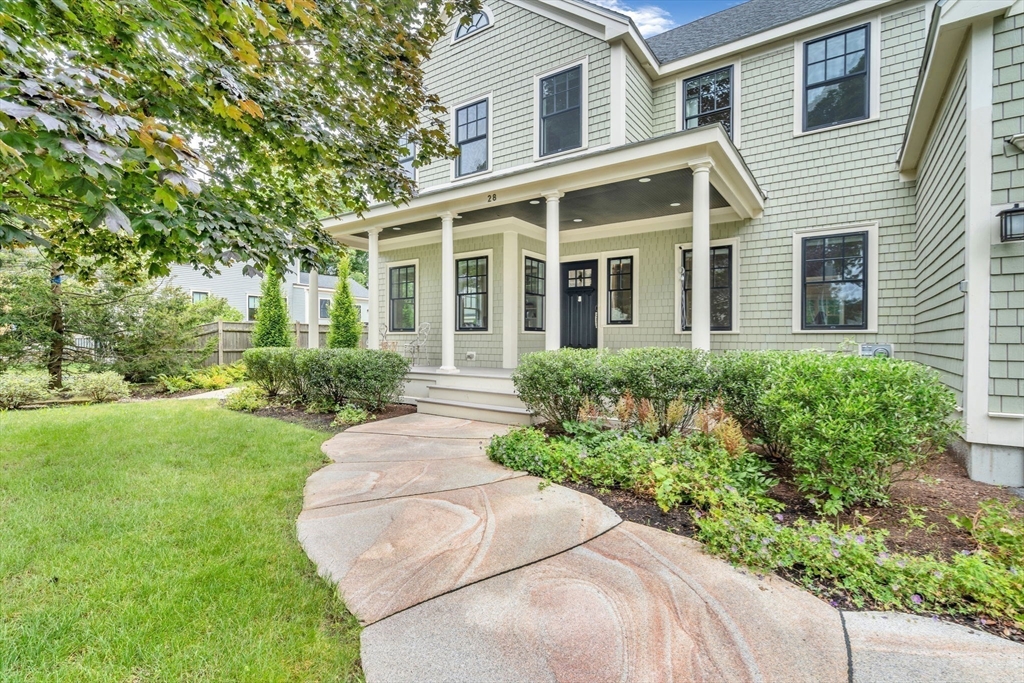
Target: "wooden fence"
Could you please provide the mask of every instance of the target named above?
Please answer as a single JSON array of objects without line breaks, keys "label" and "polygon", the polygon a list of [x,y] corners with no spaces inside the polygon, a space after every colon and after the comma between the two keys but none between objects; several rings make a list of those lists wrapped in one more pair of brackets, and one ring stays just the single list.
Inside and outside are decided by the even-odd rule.
[{"label": "wooden fence", "polygon": [[[204,366],[230,364],[240,361],[245,350],[252,347],[251,338],[255,322],[216,322],[203,325],[198,328],[197,345],[202,348],[213,339],[217,340],[216,350],[203,362]],[[308,345],[309,325],[294,322],[292,332],[297,347],[305,349]],[[319,325],[319,347],[326,347],[328,325]],[[365,347],[367,335],[365,325],[360,341],[360,346]]]}]

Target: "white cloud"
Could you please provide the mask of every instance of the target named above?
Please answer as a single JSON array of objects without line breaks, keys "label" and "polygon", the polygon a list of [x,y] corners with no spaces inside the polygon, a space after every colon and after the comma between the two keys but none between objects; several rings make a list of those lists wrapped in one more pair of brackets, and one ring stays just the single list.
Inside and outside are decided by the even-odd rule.
[{"label": "white cloud", "polygon": [[628,16],[633,20],[641,34],[646,37],[664,32],[675,26],[670,14],[662,8],[652,5],[633,6],[619,0],[590,0],[595,3]]}]

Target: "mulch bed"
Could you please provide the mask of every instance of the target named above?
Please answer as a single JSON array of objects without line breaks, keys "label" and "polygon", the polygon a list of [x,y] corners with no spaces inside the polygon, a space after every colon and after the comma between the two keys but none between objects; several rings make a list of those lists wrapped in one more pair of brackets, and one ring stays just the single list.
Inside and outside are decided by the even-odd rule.
[{"label": "mulch bed", "polygon": [[[258,416],[272,418],[301,425],[308,428],[334,434],[344,431],[347,427],[331,425],[335,417],[335,413],[307,413],[304,408],[285,405],[274,405],[258,410],[254,414]],[[375,415],[367,422],[373,422],[401,416],[416,412],[416,406],[403,404],[390,404],[384,410]]]},{"label": "mulch bed", "polygon": [[[1020,499],[1008,489],[971,480],[965,470],[949,451],[932,457],[923,469],[913,477],[896,483],[892,490],[891,505],[887,507],[856,508],[840,516],[840,523],[863,523],[870,527],[889,531],[888,544],[891,550],[916,555],[931,554],[944,560],[959,552],[977,548],[969,533],[955,527],[948,518],[955,514],[974,516],[982,500],[996,499],[1006,503],[1021,503]],[[626,520],[690,537],[697,533],[688,507],[681,507],[664,514],[652,500],[624,490],[602,490],[589,485],[565,482],[564,485],[598,498]],[[812,519],[817,517],[814,509],[799,492],[785,469],[777,465],[775,474],[782,479],[769,495],[785,504],[782,523],[791,523],[800,517]],[[984,617],[941,614],[932,616],[1024,643],[1024,631],[1011,624]],[[847,610],[864,610],[881,609],[878,605],[867,604],[858,608],[843,589],[838,585],[816,584],[811,590],[835,607]],[[801,586],[803,581],[799,571],[779,571],[782,576]],[[1024,505],[1017,510],[1024,515]]]}]

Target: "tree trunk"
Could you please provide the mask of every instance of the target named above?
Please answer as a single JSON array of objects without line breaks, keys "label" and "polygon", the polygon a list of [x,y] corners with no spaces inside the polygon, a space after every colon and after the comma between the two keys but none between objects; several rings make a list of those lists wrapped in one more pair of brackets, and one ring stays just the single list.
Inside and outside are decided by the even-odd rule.
[{"label": "tree trunk", "polygon": [[49,385],[51,389],[62,389],[62,373],[64,350],[65,331],[62,298],[61,282],[63,274],[62,264],[53,263],[51,267],[51,305],[50,320],[51,338],[47,361],[47,365],[49,376]]}]

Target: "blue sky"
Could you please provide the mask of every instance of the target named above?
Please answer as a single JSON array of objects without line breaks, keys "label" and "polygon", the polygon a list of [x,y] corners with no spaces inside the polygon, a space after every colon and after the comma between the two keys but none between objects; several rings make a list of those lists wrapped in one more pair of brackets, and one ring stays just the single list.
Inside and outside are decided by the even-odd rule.
[{"label": "blue sky", "polygon": [[646,36],[657,34],[674,27],[739,4],[744,0],[590,0],[602,5],[631,16],[641,32]]}]

